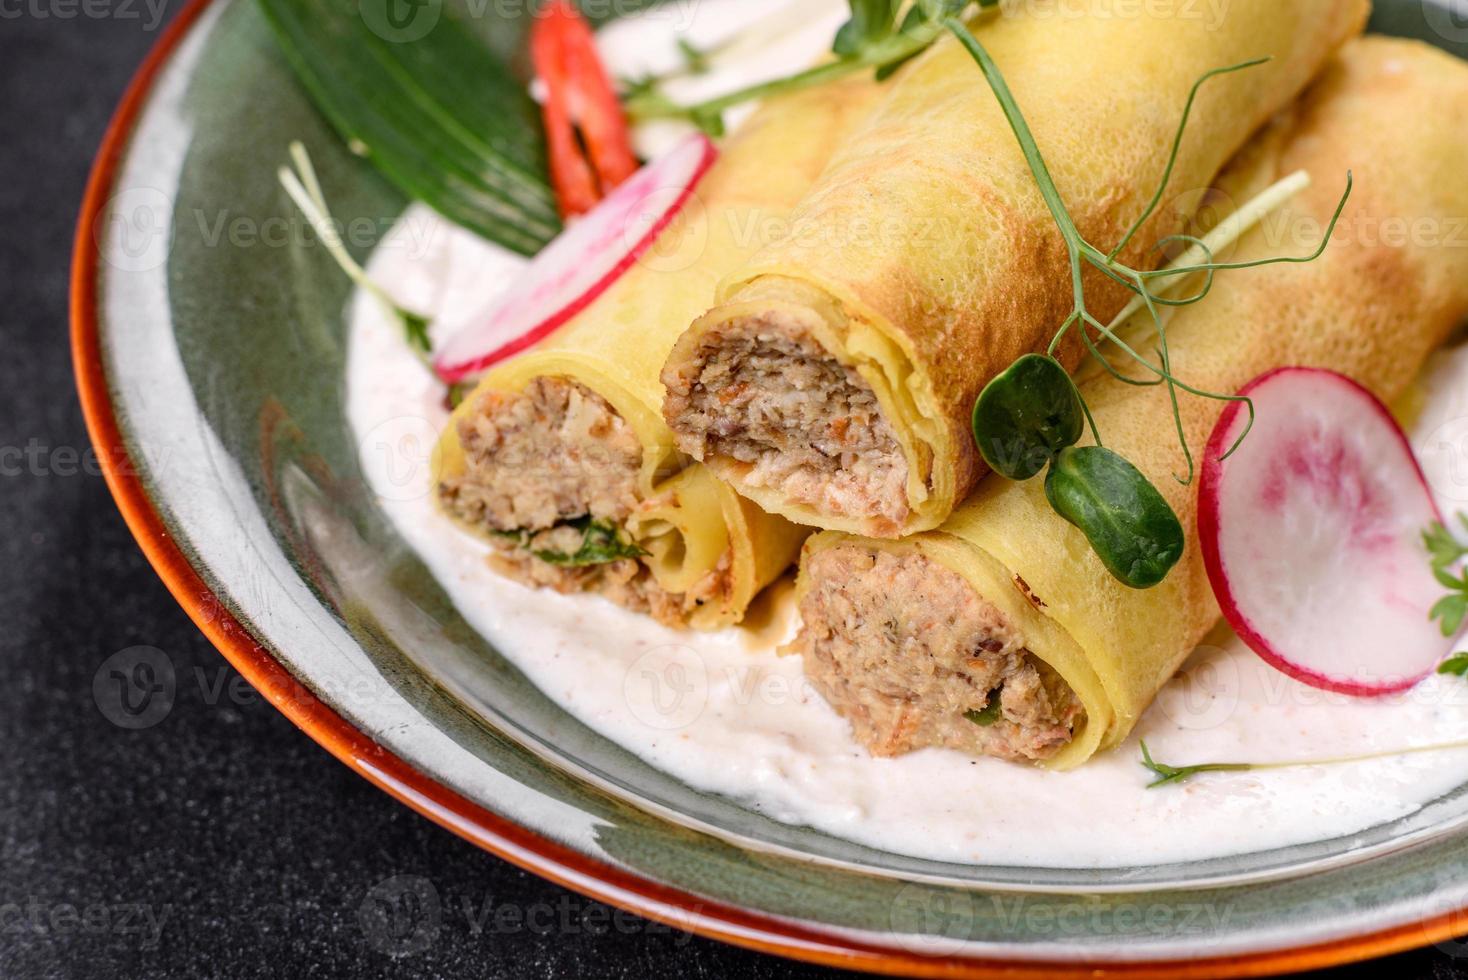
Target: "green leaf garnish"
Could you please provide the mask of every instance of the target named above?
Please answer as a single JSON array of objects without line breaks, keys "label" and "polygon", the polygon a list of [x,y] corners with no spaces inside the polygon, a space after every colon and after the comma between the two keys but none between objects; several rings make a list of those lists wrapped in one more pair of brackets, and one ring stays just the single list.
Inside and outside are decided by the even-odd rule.
[{"label": "green leaf garnish", "polygon": [[1082,531],[1110,573],[1131,589],[1148,589],[1162,582],[1184,553],[1186,539],[1179,519],[1157,489],[1132,464],[1113,451],[1099,446],[1063,449],[1052,464],[1045,483],[1046,498],[1057,513]]},{"label": "green leaf garnish", "polygon": [[424,356],[431,354],[431,341],[428,334],[429,320],[425,317],[404,310],[402,319],[406,338],[410,346]]},{"label": "green leaf garnish", "polygon": [[[850,0],[851,18],[839,29],[831,50],[840,57],[849,58],[860,56],[868,49],[877,45],[896,32],[896,19],[901,0]],[[921,11],[916,6],[913,11]]]},{"label": "green leaf garnish", "polygon": [[423,201],[450,220],[522,255],[534,255],[560,231],[561,222],[549,180],[541,115],[525,86],[463,23],[435,6],[403,4],[409,23],[401,35],[383,36],[357,0],[258,0],[287,61],[315,103],[348,145],[359,147],[381,174],[411,198]]},{"label": "green leaf garnish", "polygon": [[990,727],[1000,719],[1002,710],[1000,690],[995,690],[984,708],[980,710],[969,710],[964,713],[965,718],[979,727]]},{"label": "green leaf garnish", "polygon": [[873,70],[878,80],[884,80],[904,64],[927,49],[944,34],[943,18],[963,16],[972,9],[984,10],[997,9],[1000,0],[916,0],[899,24],[897,14],[903,5],[902,0],[849,0],[852,16],[839,31],[832,45],[836,59],[796,74],[746,87],[693,105],[676,104],[657,90],[657,86],[641,86],[626,93],[624,107],[632,120],[639,122],[655,119],[684,119],[716,136],[723,132],[723,114],[729,109],[747,102],[814,87],[851,75]]},{"label": "green leaf garnish", "polygon": [[1025,481],[1039,474],[1061,450],[1074,445],[1086,431],[1081,399],[1070,376],[1059,362],[1047,355],[1025,355],[987,385],[974,407],[972,426],[979,449],[992,470],[1012,480]]},{"label": "green leaf garnish", "polygon": [[445,403],[450,410],[457,409],[473,392],[476,386],[476,382],[470,381],[455,383],[449,386],[446,394]]},{"label": "green leaf garnish", "polygon": [[[1068,251],[1074,305],[1045,351],[1051,358],[1070,332],[1076,329],[1091,356],[1115,379],[1132,385],[1166,385],[1187,472],[1176,477],[1184,486],[1192,482],[1196,465],[1184,431],[1179,404],[1179,391],[1208,399],[1246,403],[1250,414],[1240,442],[1253,425],[1254,407],[1248,398],[1203,390],[1186,384],[1173,373],[1166,331],[1158,307],[1188,305],[1205,299],[1216,271],[1312,261],[1323,254],[1352,190],[1351,177],[1321,244],[1311,255],[1232,263],[1216,263],[1206,241],[1192,236],[1174,236],[1156,245],[1185,241],[1206,259],[1153,271],[1133,269],[1117,257],[1158,209],[1172,175],[1198,92],[1209,80],[1263,64],[1263,58],[1208,71],[1192,85],[1157,192],[1120,242],[1106,251],[1083,238],[1066,206],[1016,99],[989,52],[959,18],[945,15],[942,22],[972,56],[1001,107]],[[1097,445],[1089,450],[1064,449],[1052,465],[1046,488],[1051,507],[1084,532],[1109,570],[1128,586],[1143,588],[1159,583],[1180,558],[1183,543],[1181,526],[1161,495],[1136,468],[1114,453],[1101,449],[1102,439],[1083,397],[1074,389]],[[1083,274],[1088,265],[1134,292],[1150,315],[1156,335],[1157,363],[1150,361],[1088,311]],[[975,434],[987,459],[986,442],[1002,436],[1015,445],[1050,446],[1052,435],[1034,421],[1007,432],[994,415],[979,412],[992,397],[1004,404],[1016,402],[1007,371],[989,383],[976,404]],[[1204,274],[1207,281],[1195,295],[1171,300],[1151,283]],[[1098,340],[1108,341],[1150,376],[1139,380],[1117,370],[1098,347]],[[1031,466],[1014,468],[1022,480]]]},{"label": "green leaf garnish", "polygon": [[1429,614],[1429,620],[1439,620],[1442,633],[1446,638],[1456,636],[1461,630],[1465,617],[1468,617],[1468,597],[1460,593],[1444,597],[1433,606]]},{"label": "green leaf garnish", "polygon": [[1463,677],[1468,674],[1468,653],[1458,653],[1444,661],[1437,669],[1437,674],[1452,675]]},{"label": "green leaf garnish", "polygon": [[525,530],[494,532],[496,536],[514,540],[518,545],[546,563],[566,567],[586,567],[607,564],[626,559],[644,556],[647,552],[629,540],[624,539],[620,530],[614,524],[585,516],[556,526],[573,528],[582,532],[582,540],[575,553],[533,548],[533,542],[538,533]]},{"label": "green leaf garnish", "polygon": [[[1432,573],[1437,582],[1450,591],[1429,610],[1429,621],[1438,621],[1444,637],[1454,637],[1461,631],[1468,616],[1468,574],[1459,566],[1468,553],[1468,547],[1460,543],[1442,522],[1435,522],[1424,531],[1422,539],[1428,554]],[[1460,655],[1444,663],[1439,669],[1440,673],[1465,675],[1462,669],[1445,669],[1464,655]],[[1458,514],[1459,522],[1468,530],[1468,515]]]},{"label": "green leaf garnish", "polygon": [[[1468,546],[1461,545],[1443,523],[1435,522],[1423,534],[1424,544],[1428,551],[1434,571],[1442,571],[1450,568],[1468,556]],[[1460,514],[1459,519],[1468,529],[1468,515]]]},{"label": "green leaf garnish", "polygon": [[374,299],[389,317],[398,321],[408,346],[427,365],[431,351],[428,319],[397,304],[386,291],[368,276],[365,270],[350,254],[343,243],[339,224],[333,219],[309,153],[301,142],[293,141],[289,147],[295,170],[282,166],[278,172],[279,182],[310,224],[329,254],[349,279]]}]

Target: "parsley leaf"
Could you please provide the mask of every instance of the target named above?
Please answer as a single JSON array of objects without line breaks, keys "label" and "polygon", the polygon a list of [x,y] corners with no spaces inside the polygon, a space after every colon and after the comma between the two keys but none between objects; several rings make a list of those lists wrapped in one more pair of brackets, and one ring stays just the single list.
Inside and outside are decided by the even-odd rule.
[{"label": "parsley leaf", "polygon": [[1468,676],[1468,653],[1458,653],[1443,662],[1436,671],[1440,674],[1449,674],[1461,677]]},{"label": "parsley leaf", "polygon": [[[1429,619],[1439,621],[1444,636],[1451,637],[1459,633],[1468,619],[1468,572],[1453,571],[1468,554],[1468,547],[1460,543],[1442,522],[1436,522],[1423,533],[1423,543],[1429,555],[1434,578],[1451,593],[1436,602],[1429,613]],[[1468,516],[1459,514],[1459,520],[1468,530]],[[1462,675],[1463,671],[1446,671]]]}]

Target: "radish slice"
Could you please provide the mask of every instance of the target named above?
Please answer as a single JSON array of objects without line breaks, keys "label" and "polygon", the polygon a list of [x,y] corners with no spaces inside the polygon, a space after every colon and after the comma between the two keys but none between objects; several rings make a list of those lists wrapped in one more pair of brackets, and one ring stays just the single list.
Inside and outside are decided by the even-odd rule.
[{"label": "radish slice", "polygon": [[1225,461],[1219,460],[1240,437],[1248,420],[1247,406],[1232,402],[1214,430],[1207,449],[1200,485],[1199,532],[1206,568],[1225,617],[1243,641],[1273,667],[1313,687],[1352,695],[1375,696],[1409,689],[1429,674],[1448,651],[1448,643],[1428,612],[1445,590],[1433,578],[1421,534],[1440,516],[1404,434],[1383,405],[1369,392],[1343,375],[1318,369],[1287,368],[1261,375],[1240,393],[1253,398],[1258,421],[1239,449]]},{"label": "radish slice", "polygon": [[549,244],[525,269],[522,279],[491,308],[453,332],[434,360],[435,370],[446,383],[456,383],[538,342],[592,303],[638,261],[690,199],[696,187],[718,157],[716,146],[700,133],[686,139],[664,155],[645,166]]}]

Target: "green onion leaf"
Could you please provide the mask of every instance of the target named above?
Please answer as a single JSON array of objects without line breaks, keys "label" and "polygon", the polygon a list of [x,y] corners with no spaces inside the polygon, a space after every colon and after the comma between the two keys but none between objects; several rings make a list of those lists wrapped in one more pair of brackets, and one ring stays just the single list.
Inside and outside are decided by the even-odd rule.
[{"label": "green onion leaf", "polygon": [[518,253],[533,256],[560,231],[561,223],[547,175],[543,132],[538,111],[524,84],[512,76],[496,56],[447,13],[438,14],[430,28],[390,40],[374,31],[354,0],[258,0],[287,59],[315,103],[349,145],[362,148],[378,170],[408,196],[423,201],[450,220]]}]

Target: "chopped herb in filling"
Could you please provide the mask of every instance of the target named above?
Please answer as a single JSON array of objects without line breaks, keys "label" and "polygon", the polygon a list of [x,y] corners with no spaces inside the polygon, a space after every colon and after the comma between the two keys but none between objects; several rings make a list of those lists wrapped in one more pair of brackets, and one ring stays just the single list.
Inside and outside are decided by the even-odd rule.
[{"label": "chopped herb in filling", "polygon": [[[494,532],[497,536],[513,540],[519,547],[528,551],[541,561],[562,567],[590,567],[643,556],[646,552],[625,537],[619,529],[609,522],[584,517],[562,522],[548,532],[533,532],[526,530]],[[579,545],[575,543],[574,532],[580,534]],[[544,547],[553,541],[558,547]]]},{"label": "chopped herb in filling", "polygon": [[964,717],[971,722],[981,727],[989,727],[999,720],[1001,713],[1001,689],[995,689],[984,709],[966,711]]}]

